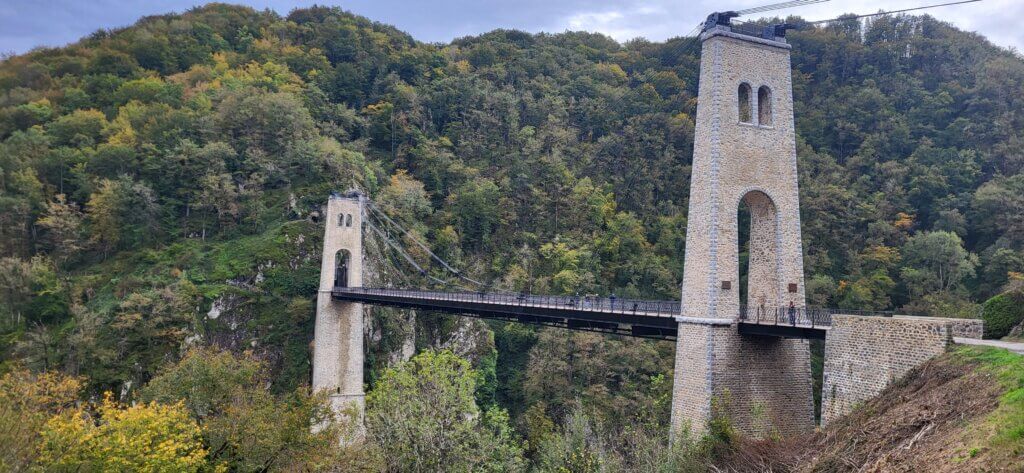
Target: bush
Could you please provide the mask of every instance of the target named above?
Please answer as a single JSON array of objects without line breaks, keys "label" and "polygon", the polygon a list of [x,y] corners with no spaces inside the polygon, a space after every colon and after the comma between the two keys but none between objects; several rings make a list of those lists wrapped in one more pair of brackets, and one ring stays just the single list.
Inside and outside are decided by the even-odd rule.
[{"label": "bush", "polygon": [[42,432],[43,439],[39,460],[45,471],[143,471],[194,472],[203,470],[208,466],[207,451],[203,446],[200,428],[181,403],[166,405],[153,403],[124,407],[114,402],[109,391],[95,413],[77,409],[53,417]]},{"label": "bush", "polygon": [[1024,321],[1024,292],[1005,292],[989,299],[983,304],[984,338],[1003,338],[1017,325]]},{"label": "bush", "polygon": [[314,471],[322,469],[333,462],[344,462],[349,466],[361,458],[358,452],[337,452],[339,425],[313,430],[310,425],[329,425],[333,415],[323,395],[308,395],[304,386],[294,392],[275,396],[267,388],[264,363],[249,355],[236,355],[226,351],[207,348],[191,350],[182,361],[166,368],[142,390],[142,401],[178,403],[203,429],[203,436],[213,464],[234,471],[258,471],[275,470]]},{"label": "bush", "polygon": [[0,471],[26,471],[35,459],[40,439],[40,432],[49,418],[73,407],[82,386],[82,380],[56,372],[48,372],[33,374],[26,370],[18,368],[0,377]]},{"label": "bush", "polygon": [[474,399],[478,375],[466,360],[448,351],[437,352],[425,351],[405,363],[387,370],[367,397],[366,425],[369,437],[381,450],[389,471],[521,471],[526,467],[520,442],[512,434],[507,413],[495,407],[481,412]]}]

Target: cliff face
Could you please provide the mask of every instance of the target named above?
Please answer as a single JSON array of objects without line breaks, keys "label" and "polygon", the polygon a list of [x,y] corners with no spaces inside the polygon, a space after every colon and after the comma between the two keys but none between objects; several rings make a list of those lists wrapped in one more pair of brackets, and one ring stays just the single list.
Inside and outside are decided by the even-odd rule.
[{"label": "cliff face", "polygon": [[1020,434],[1020,402],[1014,398],[1020,395],[1022,373],[1012,373],[1024,366],[1023,357],[1000,350],[968,348],[959,348],[928,362],[892,386],[827,427],[808,437],[743,443],[721,462],[722,466],[741,471],[832,472],[858,471],[863,472],[920,471],[943,472],[979,471],[1024,471],[1024,442]]}]

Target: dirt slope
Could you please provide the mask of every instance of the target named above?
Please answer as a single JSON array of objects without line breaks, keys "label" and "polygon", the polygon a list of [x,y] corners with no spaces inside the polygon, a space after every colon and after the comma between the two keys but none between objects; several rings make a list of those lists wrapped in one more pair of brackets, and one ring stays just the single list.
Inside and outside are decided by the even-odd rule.
[{"label": "dirt slope", "polygon": [[[808,437],[757,442],[741,442],[718,466],[725,471],[820,472],[926,472],[930,473],[980,471],[1003,472],[1024,472],[1024,448],[1019,441],[995,443],[996,430],[1005,431],[1007,427],[995,425],[993,417],[1007,388],[995,373],[968,357],[951,353],[930,361],[845,418]],[[1024,428],[1010,426],[1011,431]]]}]

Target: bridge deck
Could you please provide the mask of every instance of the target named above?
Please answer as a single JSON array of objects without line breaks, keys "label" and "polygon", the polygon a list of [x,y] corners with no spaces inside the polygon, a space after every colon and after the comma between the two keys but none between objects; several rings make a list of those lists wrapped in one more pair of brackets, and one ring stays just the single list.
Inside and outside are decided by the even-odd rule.
[{"label": "bridge deck", "polygon": [[677,331],[676,317],[680,312],[679,302],[589,297],[544,296],[517,294],[425,291],[373,288],[335,287],[332,292],[333,299],[369,303],[397,307],[414,308],[478,316],[485,318],[517,321],[527,323],[620,334],[647,338],[674,339]]},{"label": "bridge deck", "polygon": [[[677,318],[681,315],[680,301],[639,300],[615,298],[552,296],[499,293],[426,291],[382,288],[336,287],[331,291],[334,299],[388,306],[429,310],[573,329],[611,333],[640,337],[672,340],[677,336]],[[860,315],[892,315],[879,312],[866,313],[857,311],[809,308],[797,308],[793,310],[783,307],[775,309],[741,309],[736,320],[739,333],[752,336],[824,339],[834,313]]]}]

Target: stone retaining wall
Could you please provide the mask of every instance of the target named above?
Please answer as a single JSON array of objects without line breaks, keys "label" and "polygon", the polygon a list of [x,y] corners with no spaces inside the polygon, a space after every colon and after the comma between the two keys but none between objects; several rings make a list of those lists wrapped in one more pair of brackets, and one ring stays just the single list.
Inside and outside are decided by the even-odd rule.
[{"label": "stone retaining wall", "polygon": [[892,382],[906,375],[909,371],[935,356],[943,353],[952,342],[952,337],[980,338],[982,327],[981,320],[926,317],[896,316],[891,318],[844,315],[834,315],[826,338],[822,398],[822,426],[848,413],[860,403],[878,394]]},{"label": "stone retaining wall", "polygon": [[983,338],[983,319],[944,319],[950,322],[953,337],[958,337],[978,339]]}]

